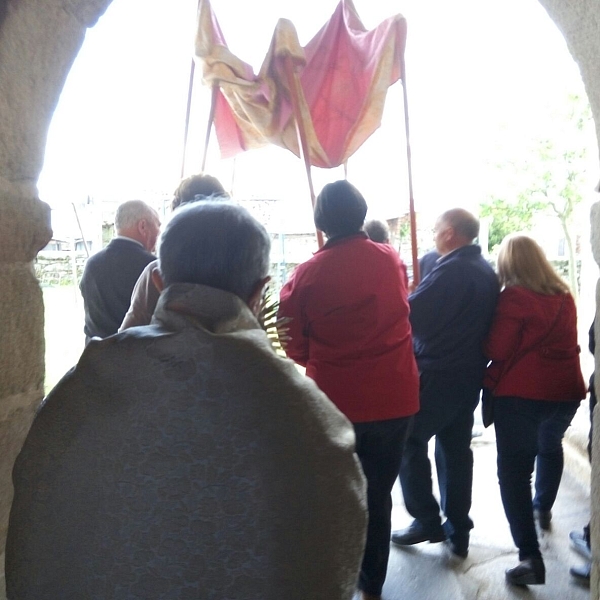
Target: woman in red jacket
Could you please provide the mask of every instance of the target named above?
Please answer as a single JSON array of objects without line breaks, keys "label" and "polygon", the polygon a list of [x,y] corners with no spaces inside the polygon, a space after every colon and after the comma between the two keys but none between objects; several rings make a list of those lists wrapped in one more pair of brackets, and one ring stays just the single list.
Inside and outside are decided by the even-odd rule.
[{"label": "woman in red jacket", "polygon": [[536,503],[547,502],[544,516],[549,526],[549,512],[557,493],[562,471],[562,438],[587,390],[580,369],[575,304],[567,286],[555,272],[537,243],[528,236],[516,235],[503,240],[498,259],[499,280],[504,289],[500,295],[493,324],[483,349],[490,360],[484,384],[494,395],[494,419],[498,457],[498,475],[502,500],[514,542],[519,550],[519,565],[506,571],[507,582],[517,585],[545,583],[545,569],[536,533],[530,482],[537,456]]},{"label": "woman in red jacket", "polygon": [[369,518],[366,546],[359,581],[364,600],[380,598],[388,563],[392,505],[391,490],[396,479],[408,430],[414,414],[418,411],[419,380],[412,344],[405,269],[395,250],[389,245],[372,242],[362,230],[367,208],[364,197],[347,181],[338,181],[324,187],[316,202],[314,217],[315,224],[328,238],[327,243],[308,261],[298,267],[281,292],[279,316],[292,318],[289,324],[289,341],[286,348],[288,356],[306,368],[306,374],[311,377],[353,424],[356,436],[356,451],[366,477]]}]

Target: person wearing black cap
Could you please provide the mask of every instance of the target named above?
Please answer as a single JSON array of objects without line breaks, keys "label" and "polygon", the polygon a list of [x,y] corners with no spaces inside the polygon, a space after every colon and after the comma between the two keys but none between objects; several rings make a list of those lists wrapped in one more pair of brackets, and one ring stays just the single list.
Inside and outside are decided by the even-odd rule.
[{"label": "person wearing black cap", "polygon": [[391,493],[401,460],[405,441],[412,419],[418,408],[418,375],[412,345],[404,265],[391,245],[372,242],[362,229],[368,206],[359,191],[345,180],[325,185],[317,199],[314,214],[315,226],[327,235],[328,241],[310,260],[299,266],[281,291],[279,317],[289,317],[289,341],[286,349],[289,357],[306,367],[306,374],[311,377],[353,424],[356,437],[356,451],[367,479],[369,520],[366,546],[358,584],[365,600],[380,598],[388,564],[392,506]]}]

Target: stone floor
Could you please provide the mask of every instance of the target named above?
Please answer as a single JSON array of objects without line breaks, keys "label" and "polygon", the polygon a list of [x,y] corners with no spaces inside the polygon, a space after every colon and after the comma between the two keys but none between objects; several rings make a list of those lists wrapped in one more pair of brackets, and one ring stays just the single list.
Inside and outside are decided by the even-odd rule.
[{"label": "stone floor", "polygon": [[[383,592],[383,600],[505,600],[521,599],[550,600],[588,600],[590,590],[575,583],[569,574],[569,567],[584,561],[569,548],[569,532],[574,529],[581,529],[589,520],[589,489],[569,472],[565,473],[554,509],[551,532],[541,534],[540,541],[547,571],[546,584],[542,586],[519,587],[507,586],[504,579],[504,570],[517,564],[517,556],[502,507],[496,476],[496,454],[493,426],[473,441],[475,464],[472,517],[476,526],[472,531],[469,557],[464,561],[454,558],[444,544],[421,544],[405,549],[392,546],[387,580]],[[404,508],[397,484],[394,493],[393,528],[401,528],[409,524],[410,518]]]}]

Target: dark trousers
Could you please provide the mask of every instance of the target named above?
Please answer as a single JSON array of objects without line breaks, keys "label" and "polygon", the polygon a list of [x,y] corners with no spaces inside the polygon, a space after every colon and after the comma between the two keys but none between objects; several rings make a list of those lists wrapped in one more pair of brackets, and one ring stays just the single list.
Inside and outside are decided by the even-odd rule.
[{"label": "dark trousers", "polygon": [[473,455],[470,447],[473,422],[473,412],[478,403],[482,379],[482,371],[470,372],[465,370],[454,372],[422,371],[420,378],[420,398],[421,406],[408,439],[400,471],[400,481],[407,511],[428,530],[441,526],[440,507],[433,494],[431,464],[428,457],[428,442],[435,434],[436,438],[435,455],[442,509],[447,519],[447,531],[451,536],[467,534],[473,525],[469,515],[472,497]]},{"label": "dark trousers", "polygon": [[554,416],[540,423],[538,433],[538,449],[535,464],[535,494],[533,500],[533,508],[550,512],[555,502],[563,472],[564,460],[562,441],[564,434],[569,426],[579,406],[579,402],[569,402],[569,407],[556,412]]},{"label": "dark trousers", "polygon": [[389,545],[391,530],[391,520],[392,502],[391,493],[402,458],[405,442],[412,423],[413,417],[402,418],[382,421],[353,424],[356,436],[356,452],[362,466],[367,482],[367,499],[369,516],[366,545],[359,578],[359,587],[362,591],[375,595],[380,595],[386,576],[389,554]]},{"label": "dark trousers", "polygon": [[[561,444],[562,433],[557,443],[558,431],[565,431],[579,406],[579,401],[563,402],[532,400],[515,397],[500,397],[495,400],[494,409],[494,423],[496,432],[498,475],[502,501],[513,539],[519,551],[519,560],[541,556],[533,515],[533,504],[531,492],[531,479],[536,459],[541,449],[545,449],[547,456],[541,460],[542,471],[538,476],[547,481],[540,486],[548,497],[556,497],[560,476],[555,473],[559,463],[556,452],[556,443]],[[562,447],[560,463],[562,472]]]}]

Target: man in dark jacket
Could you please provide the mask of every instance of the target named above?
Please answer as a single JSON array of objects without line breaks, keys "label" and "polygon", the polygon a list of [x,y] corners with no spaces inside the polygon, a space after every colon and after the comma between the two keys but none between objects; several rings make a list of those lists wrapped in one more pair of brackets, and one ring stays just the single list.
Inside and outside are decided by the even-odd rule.
[{"label": "man in dark jacket", "polygon": [[152,253],[159,233],[160,223],[159,217],[155,210],[140,200],[133,200],[123,203],[118,207],[115,217],[115,230],[117,235],[108,246],[89,258],[86,264],[80,285],[80,290],[84,300],[86,344],[93,337],[105,338],[117,332],[129,307],[134,286],[145,266],[156,258]]},{"label": "man in dark jacket", "polygon": [[[435,229],[436,247],[441,256],[431,271],[409,298],[415,353],[420,373],[420,411],[415,418],[413,430],[408,439],[400,471],[400,480],[407,510],[415,519],[407,529],[394,532],[391,540],[398,545],[405,546],[425,541],[440,542],[448,538],[452,552],[463,558],[467,556],[470,529],[474,526],[469,516],[472,488],[473,458],[470,446],[474,410],[478,403],[486,361],[481,351],[482,342],[490,326],[499,290],[498,280],[493,270],[481,254],[481,247],[472,244],[479,232],[479,221],[462,208],[446,211],[438,220]],[[439,505],[432,493],[431,465],[428,456],[428,441],[436,435],[436,464],[440,488],[441,508],[447,519],[442,527]]]}]

